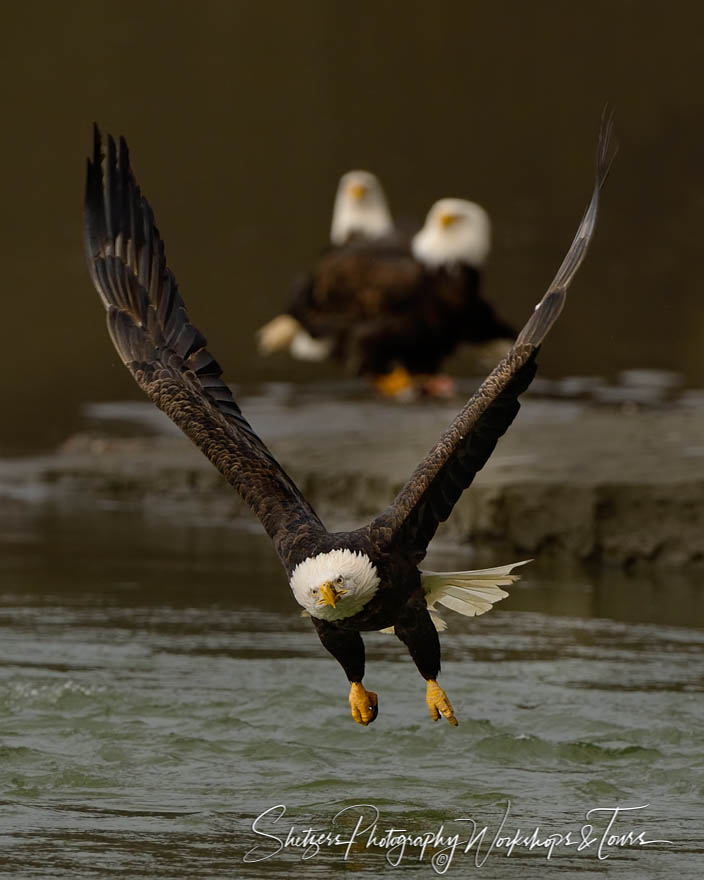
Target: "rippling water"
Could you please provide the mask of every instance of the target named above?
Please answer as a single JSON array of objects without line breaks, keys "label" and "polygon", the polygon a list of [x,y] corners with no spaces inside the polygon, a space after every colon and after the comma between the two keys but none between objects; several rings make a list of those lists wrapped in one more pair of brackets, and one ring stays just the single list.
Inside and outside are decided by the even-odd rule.
[{"label": "rippling water", "polygon": [[[344,676],[296,609],[266,538],[257,533],[155,519],[147,522],[138,509],[81,510],[19,505],[4,508],[0,561],[0,868],[13,877],[192,877],[387,876],[397,858],[404,876],[467,876],[477,871],[493,878],[587,875],[638,878],[700,877],[704,786],[702,714],[704,613],[696,574],[660,572],[656,581],[644,575],[552,569],[535,563],[507,601],[482,619],[469,620],[453,615],[443,640],[443,681],[461,721],[458,729],[429,722],[423,685],[400,644],[381,634],[369,637],[367,684],[380,695],[380,716],[368,730],[354,725],[349,716]],[[549,862],[544,848],[489,846],[508,809],[501,834],[571,834],[577,842],[590,808],[641,807],[645,809],[616,818],[613,833],[644,832],[644,838],[671,841],[647,845],[597,849],[608,815],[592,816],[594,843],[583,848],[557,843]],[[383,847],[383,832],[390,826],[420,834],[467,832],[467,816],[488,832],[467,855],[460,845],[449,861],[433,849]],[[348,837],[363,816],[354,846],[323,846],[317,855],[293,845],[276,852],[290,827],[301,834],[308,826]],[[502,560],[473,560],[467,551],[439,546],[428,563],[456,567]],[[380,811],[375,840],[362,831],[373,819],[372,806]],[[253,831],[255,817],[278,804],[287,808],[267,814]]]}]

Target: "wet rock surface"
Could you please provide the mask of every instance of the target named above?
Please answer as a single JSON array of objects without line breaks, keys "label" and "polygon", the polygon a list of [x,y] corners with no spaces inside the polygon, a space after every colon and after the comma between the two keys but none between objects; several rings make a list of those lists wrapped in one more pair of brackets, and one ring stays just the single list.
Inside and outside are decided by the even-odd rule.
[{"label": "wet rock surface", "polygon": [[[704,562],[704,408],[692,394],[646,406],[631,399],[597,405],[593,399],[526,398],[516,421],[438,535],[452,541],[500,546],[511,554],[572,557],[625,565],[645,561],[669,566]],[[331,528],[349,528],[364,522],[388,505],[415,467],[457,412],[458,402],[396,405],[367,398],[347,389],[295,389],[290,386],[269,386],[264,393],[241,398],[243,411]],[[242,502],[199,451],[148,402],[93,405],[86,411],[86,430],[68,439],[57,453],[39,458],[0,461],[0,491],[7,497],[38,501],[52,499],[147,505],[160,515],[212,519],[236,517],[257,526]]]}]

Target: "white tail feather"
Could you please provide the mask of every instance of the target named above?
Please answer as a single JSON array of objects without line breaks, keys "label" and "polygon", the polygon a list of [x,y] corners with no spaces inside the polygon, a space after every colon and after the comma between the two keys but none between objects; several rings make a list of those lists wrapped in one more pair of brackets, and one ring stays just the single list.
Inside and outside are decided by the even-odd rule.
[{"label": "white tail feather", "polygon": [[[510,573],[514,568],[526,564],[532,560],[526,560],[516,563],[482,570],[454,572],[421,572],[421,581],[426,597],[427,606],[437,631],[443,631],[448,627],[443,618],[438,615],[435,607],[437,603],[466,616],[477,616],[489,611],[495,603],[510,595],[500,587],[508,586],[520,579],[520,575]],[[380,631],[393,634],[394,628],[390,627]]]},{"label": "white tail feather", "polygon": [[433,611],[430,611],[430,616],[434,624],[437,631],[441,632],[446,630],[448,625],[444,619],[439,615]]}]

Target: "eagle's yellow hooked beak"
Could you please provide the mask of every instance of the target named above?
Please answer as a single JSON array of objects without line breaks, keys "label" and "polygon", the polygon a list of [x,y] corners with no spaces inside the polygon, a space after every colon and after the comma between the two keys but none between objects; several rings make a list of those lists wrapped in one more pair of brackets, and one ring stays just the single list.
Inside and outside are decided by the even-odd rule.
[{"label": "eagle's yellow hooked beak", "polygon": [[456,223],[459,218],[458,214],[449,213],[445,213],[440,216],[440,225],[444,228],[448,228]]},{"label": "eagle's yellow hooked beak", "polygon": [[338,600],[349,591],[345,589],[340,590],[335,587],[331,581],[327,581],[320,586],[319,591],[321,598],[318,600],[317,605],[329,605],[335,608]]},{"label": "eagle's yellow hooked beak", "polygon": [[367,188],[364,184],[358,183],[354,183],[349,185],[348,190],[349,194],[356,200],[361,200],[365,196],[367,192]]}]

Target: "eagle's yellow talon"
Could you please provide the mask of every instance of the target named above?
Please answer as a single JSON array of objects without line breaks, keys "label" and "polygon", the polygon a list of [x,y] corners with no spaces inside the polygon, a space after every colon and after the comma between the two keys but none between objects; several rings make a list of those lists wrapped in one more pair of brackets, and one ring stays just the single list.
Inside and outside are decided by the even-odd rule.
[{"label": "eagle's yellow talon", "polygon": [[428,680],[426,690],[426,700],[431,718],[435,721],[439,720],[441,713],[452,726],[458,726],[458,722],[455,717],[453,708],[443,689],[441,689],[435,680]]},{"label": "eagle's yellow talon", "polygon": [[365,726],[373,722],[377,716],[378,712],[378,701],[377,694],[366,690],[360,682],[356,682],[351,684],[349,696],[349,701],[354,721]]},{"label": "eagle's yellow talon", "polygon": [[371,383],[375,389],[383,395],[389,397],[403,397],[407,395],[411,395],[413,391],[413,382],[409,373],[405,368],[397,366],[390,373],[384,374],[378,374],[371,377]]}]

